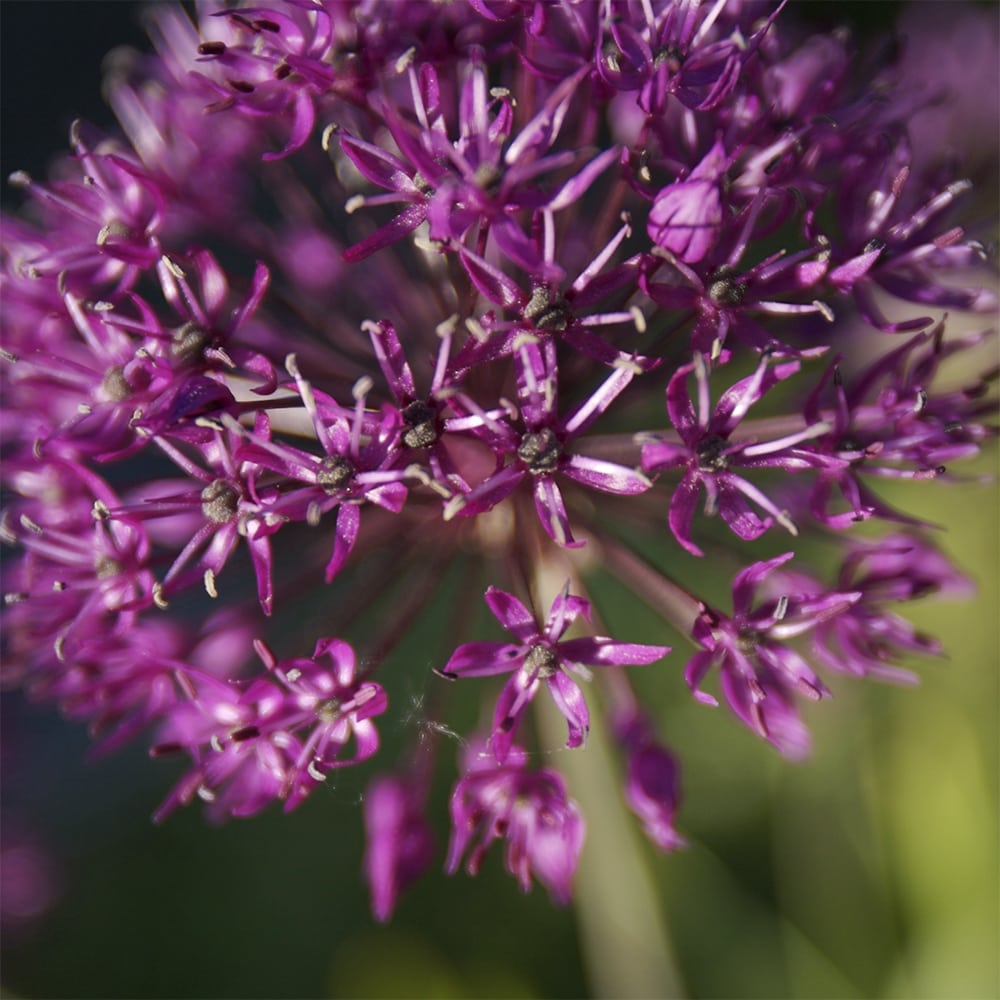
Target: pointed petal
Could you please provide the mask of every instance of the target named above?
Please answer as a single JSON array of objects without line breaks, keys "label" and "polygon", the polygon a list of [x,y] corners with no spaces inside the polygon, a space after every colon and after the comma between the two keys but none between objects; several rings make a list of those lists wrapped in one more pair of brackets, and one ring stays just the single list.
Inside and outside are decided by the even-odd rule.
[{"label": "pointed petal", "polygon": [[498,699],[494,715],[494,725],[490,745],[497,762],[503,764],[509,755],[517,727],[521,717],[531,701],[540,683],[536,672],[528,675],[522,669],[512,675],[502,690]]},{"label": "pointed petal", "polygon": [[589,637],[568,640],[558,644],[557,649],[561,659],[569,663],[578,663],[590,666],[617,666],[645,665],[658,661],[670,652],[670,647],[619,642],[607,637]]},{"label": "pointed petal", "polygon": [[426,205],[421,203],[408,206],[398,215],[361,241],[344,250],[342,256],[344,260],[353,263],[363,260],[377,251],[403,238],[419,226],[426,217]]},{"label": "pointed petal", "polygon": [[672,496],[668,513],[668,523],[675,538],[682,547],[695,556],[704,556],[702,551],[691,539],[691,528],[698,497],[699,477],[689,472],[676,487]]},{"label": "pointed petal", "polygon": [[580,483],[594,489],[613,494],[624,495],[634,495],[647,491],[653,483],[643,474],[637,470],[610,462],[579,455],[570,455],[560,464],[560,472]]},{"label": "pointed petal", "polygon": [[352,503],[342,503],[338,510],[336,525],[336,534],[333,551],[325,572],[326,582],[331,582],[350,556],[356,541],[360,525],[360,506]]},{"label": "pointed petal", "polygon": [[454,651],[446,665],[439,672],[446,677],[472,677],[489,676],[519,669],[527,652],[526,645],[486,641],[477,641],[461,645]]},{"label": "pointed petal", "polygon": [[484,595],[484,599],[494,615],[505,629],[525,644],[529,644],[538,639],[539,631],[534,617],[521,601],[511,594],[491,586]]},{"label": "pointed petal", "polygon": [[564,672],[560,670],[547,679],[547,687],[558,709],[567,721],[569,732],[566,747],[573,748],[583,744],[589,730],[589,713],[585,699],[578,685]]},{"label": "pointed petal", "polygon": [[534,495],[536,511],[546,533],[560,546],[566,548],[578,548],[586,543],[576,541],[572,535],[562,495],[552,476],[543,475],[536,477],[534,485]]}]

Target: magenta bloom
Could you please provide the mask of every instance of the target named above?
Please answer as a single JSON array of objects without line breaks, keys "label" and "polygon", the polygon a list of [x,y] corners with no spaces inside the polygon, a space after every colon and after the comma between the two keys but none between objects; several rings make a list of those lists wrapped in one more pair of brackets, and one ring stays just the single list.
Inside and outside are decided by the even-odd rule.
[{"label": "magenta bloom", "polygon": [[496,470],[469,491],[453,498],[444,507],[444,518],[473,516],[492,509],[526,481],[531,483],[536,512],[546,533],[561,547],[577,547],[584,544],[573,539],[563,495],[556,479],[557,474],[596,491],[620,495],[635,495],[646,491],[652,483],[641,472],[614,462],[565,451],[572,441],[587,430],[628,386],[637,371],[628,364],[619,365],[585,401],[560,418],[557,414],[557,374],[553,351],[527,341],[516,354],[519,397],[524,428],[523,433],[495,415],[480,411],[449,423],[452,430],[467,430],[488,445],[496,456]]},{"label": "magenta bloom", "polygon": [[452,833],[446,865],[449,874],[457,871],[465,855],[468,874],[476,874],[489,847],[497,840],[506,839],[505,865],[526,893],[530,889],[533,875],[547,888],[553,900],[563,905],[570,901],[573,880],[585,834],[584,821],[575,803],[567,797],[564,781],[557,772],[547,769],[533,771],[528,768],[526,754],[519,747],[512,747],[506,764],[498,767],[489,754],[481,752],[473,745],[465,751],[465,774],[455,786],[451,800]]},{"label": "magenta bloom", "polygon": [[582,745],[589,728],[589,713],[582,693],[571,673],[589,678],[588,666],[619,666],[648,664],[660,659],[670,651],[669,647],[624,643],[602,636],[586,637],[561,641],[561,637],[580,615],[590,622],[590,604],[585,598],[569,595],[569,583],[556,598],[544,626],[539,626],[533,614],[512,594],[490,587],[484,598],[496,618],[518,641],[514,643],[479,641],[460,645],[439,673],[448,678],[487,676],[503,673],[512,673],[496,704],[493,733],[490,744],[498,762],[504,763],[512,746],[517,725],[543,681],[569,726],[568,748]]},{"label": "magenta bloom", "polygon": [[[642,446],[643,469],[654,473],[677,467],[686,470],[671,498],[668,520],[676,540],[693,555],[704,555],[691,538],[691,526],[698,495],[702,486],[706,493],[705,514],[719,514],[734,533],[744,540],[755,540],[776,520],[793,534],[799,533],[787,512],[780,509],[766,494],[732,469],[737,468],[777,468],[789,473],[824,465],[839,467],[837,459],[825,461],[802,445],[830,429],[827,424],[817,423],[772,441],[761,442],[752,438],[738,442],[729,441],[750,408],[777,384],[800,370],[798,360],[771,365],[767,357],[762,358],[754,374],[734,384],[721,396],[713,412],[709,414],[708,369],[702,355],[696,354],[694,362],[677,368],[666,390],[667,412],[682,441],[679,445],[667,440],[650,440]],[[694,372],[697,383],[697,410],[688,389],[688,378]],[[748,505],[748,499],[768,515],[762,518]]]},{"label": "magenta bloom", "polygon": [[[261,640],[253,644],[269,673],[245,686],[217,679],[208,673],[178,665],[179,680],[187,698],[174,708],[153,751],[156,756],[186,749],[196,761],[157,812],[158,820],[197,795],[211,804],[214,817],[253,815],[277,799],[285,800],[286,811],[295,808],[325,779],[329,770],[362,762],[378,751],[379,739],[373,718],[385,712],[389,701],[380,685],[357,678],[354,650],[340,639],[319,639],[312,657],[279,661]],[[343,752],[353,738],[353,755]]]},{"label": "magenta bloom", "polygon": [[[716,706],[716,698],[701,690],[701,682],[713,667],[720,670],[723,691],[732,710],[748,726],[790,757],[804,756],[809,750],[809,735],[798,715],[791,696],[796,692],[816,701],[830,693],[802,656],[785,643],[848,611],[862,596],[860,592],[811,592],[803,589],[803,581],[791,579],[786,593],[777,572],[795,555],[788,553],[753,565],[737,574],[733,584],[733,617],[726,617],[704,605],[691,634],[702,649],[687,663],[686,678],[698,702]],[[773,595],[754,607],[757,594],[765,585]]]}]

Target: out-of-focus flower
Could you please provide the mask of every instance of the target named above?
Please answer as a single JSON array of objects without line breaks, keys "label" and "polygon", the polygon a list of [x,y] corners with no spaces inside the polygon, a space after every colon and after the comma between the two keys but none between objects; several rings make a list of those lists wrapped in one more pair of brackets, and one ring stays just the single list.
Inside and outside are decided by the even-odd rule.
[{"label": "out-of-focus flower", "polygon": [[518,747],[511,748],[504,765],[496,765],[492,754],[481,752],[474,743],[465,752],[465,773],[456,785],[451,798],[452,833],[446,866],[450,874],[458,870],[464,856],[467,872],[476,874],[487,851],[495,840],[506,840],[505,865],[526,893],[530,890],[533,875],[546,887],[554,901],[564,905],[570,901],[573,881],[585,833],[584,822],[576,804],[567,797],[564,781],[558,773],[550,769],[530,770],[524,751]]}]

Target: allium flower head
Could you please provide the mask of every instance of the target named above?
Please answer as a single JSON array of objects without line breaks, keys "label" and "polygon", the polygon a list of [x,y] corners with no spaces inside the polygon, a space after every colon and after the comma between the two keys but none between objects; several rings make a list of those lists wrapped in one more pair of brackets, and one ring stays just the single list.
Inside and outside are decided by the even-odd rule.
[{"label": "allium flower head", "polygon": [[[105,92],[122,128],[105,135],[78,121],[48,178],[11,175],[25,211],[5,215],[0,253],[2,433],[4,679],[88,725],[105,753],[148,733],[153,756],[182,764],[156,819],[199,798],[216,821],[300,805],[336,771],[360,768],[367,844],[364,866],[376,919],[388,920],[406,887],[433,863],[434,791],[445,739],[467,748],[452,796],[447,870],[476,872],[493,841],[505,841],[505,865],[524,890],[539,880],[559,904],[570,900],[585,822],[557,768],[566,759],[588,766],[586,738],[618,746],[623,801],[662,851],[682,846],[681,741],[659,725],[682,662],[669,648],[690,641],[685,677],[697,700],[715,705],[714,675],[731,710],[755,734],[794,758],[810,747],[796,701],[829,694],[817,671],[910,680],[908,655],[941,650],[898,611],[905,601],[963,593],[966,579],[918,530],[924,483],[956,487],[959,467],[997,436],[987,320],[956,335],[946,314],[996,312],[995,277],[974,180],[924,152],[911,124],[936,93],[907,83],[894,55],[861,73],[850,33],[806,34],[796,4],[682,0],[481,0],[441,5],[417,0],[210,2],[150,9],[151,53],[119,53],[108,64]],[[529,724],[543,686],[568,727],[565,746]],[[624,639],[638,628],[623,592],[654,611],[641,643]],[[487,738],[468,742],[466,700],[492,721]],[[480,594],[508,638],[497,639],[474,613]],[[403,745],[397,764],[385,764],[381,738],[389,729]],[[713,608],[718,581],[732,590],[732,611]],[[774,557],[771,528],[784,529],[789,551]],[[904,488],[889,501],[874,484],[889,478]]]}]

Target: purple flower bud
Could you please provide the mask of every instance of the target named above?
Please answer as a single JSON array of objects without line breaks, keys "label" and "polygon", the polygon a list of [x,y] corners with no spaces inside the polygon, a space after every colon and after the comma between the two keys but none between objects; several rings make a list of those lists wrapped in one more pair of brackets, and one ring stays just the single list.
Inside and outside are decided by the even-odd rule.
[{"label": "purple flower bud", "polygon": [[421,798],[413,785],[400,777],[385,775],[372,780],[365,794],[364,811],[367,847],[364,862],[364,868],[371,895],[373,914],[378,921],[385,922],[391,918],[401,892],[429,867],[434,853],[433,835],[425,817]]}]

